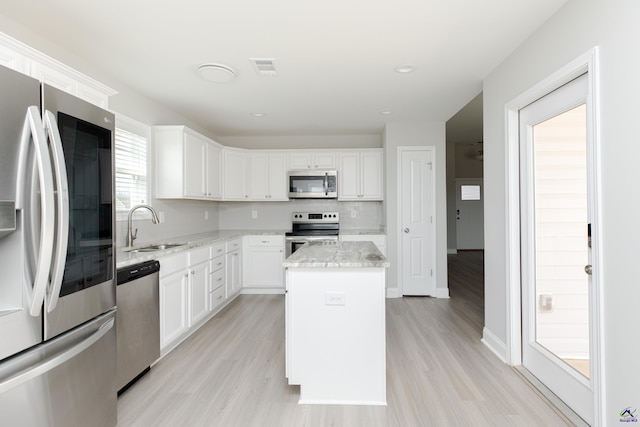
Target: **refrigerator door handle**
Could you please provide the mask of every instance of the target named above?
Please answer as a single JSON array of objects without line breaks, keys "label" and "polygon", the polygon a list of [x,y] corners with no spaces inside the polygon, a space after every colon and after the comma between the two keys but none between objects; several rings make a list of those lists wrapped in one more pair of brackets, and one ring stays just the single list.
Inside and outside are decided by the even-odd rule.
[{"label": "refrigerator door handle", "polygon": [[67,173],[62,145],[61,137],[58,128],[57,122],[54,115],[50,110],[46,110],[44,120],[44,127],[50,142],[53,164],[53,170],[57,189],[56,196],[56,206],[58,215],[56,223],[56,240],[51,275],[51,284],[49,301],[46,308],[49,313],[54,310],[58,301],[62,283],[67,252],[69,223],[69,199]]},{"label": "refrigerator door handle", "polygon": [[90,347],[106,335],[113,326],[115,322],[115,318],[111,318],[106,322],[95,332],[84,340],[62,353],[56,354],[44,360],[26,371],[21,371],[17,374],[0,383],[0,394],[42,375],[55,368],[65,363]]},{"label": "refrigerator door handle", "polygon": [[54,243],[55,206],[54,197],[53,175],[48,148],[39,109],[35,106],[30,106],[27,110],[26,117],[22,132],[20,162],[18,169],[16,201],[16,209],[24,209],[27,195],[27,156],[30,139],[34,144],[34,151],[39,179],[41,202],[41,214],[40,245],[36,270],[33,287],[30,293],[29,310],[30,315],[35,316],[40,315],[48,284]]}]

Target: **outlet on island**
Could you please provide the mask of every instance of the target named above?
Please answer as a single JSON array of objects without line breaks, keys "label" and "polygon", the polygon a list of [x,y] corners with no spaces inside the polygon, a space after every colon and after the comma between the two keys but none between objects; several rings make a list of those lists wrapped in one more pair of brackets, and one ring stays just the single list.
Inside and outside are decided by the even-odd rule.
[{"label": "outlet on island", "polygon": [[346,297],[344,292],[327,292],[325,295],[325,305],[344,306]]}]

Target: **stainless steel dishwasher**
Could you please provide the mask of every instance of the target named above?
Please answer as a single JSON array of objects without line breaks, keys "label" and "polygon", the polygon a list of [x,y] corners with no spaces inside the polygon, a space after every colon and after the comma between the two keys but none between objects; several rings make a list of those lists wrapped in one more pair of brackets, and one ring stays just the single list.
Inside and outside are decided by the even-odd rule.
[{"label": "stainless steel dishwasher", "polygon": [[153,260],[117,270],[116,300],[117,306],[116,330],[117,334],[117,389],[119,394],[124,391],[149,370],[151,364],[160,357],[159,289],[159,276],[160,262]]}]

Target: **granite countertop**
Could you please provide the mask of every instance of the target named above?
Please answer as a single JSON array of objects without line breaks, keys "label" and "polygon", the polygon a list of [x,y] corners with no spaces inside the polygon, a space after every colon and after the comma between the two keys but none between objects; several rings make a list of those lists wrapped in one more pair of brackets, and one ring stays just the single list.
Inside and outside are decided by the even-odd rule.
[{"label": "granite countertop", "polygon": [[390,265],[387,260],[372,242],[366,241],[345,242],[337,241],[321,241],[307,243],[295,252],[283,262],[283,266],[287,268],[386,268]]},{"label": "granite countertop", "polygon": [[386,235],[386,230],[382,229],[341,229],[339,233],[343,235]]},{"label": "granite countertop", "polygon": [[181,252],[202,246],[209,245],[235,238],[242,237],[246,235],[284,235],[285,230],[220,230],[212,232],[202,233],[165,239],[161,241],[144,243],[133,247],[143,247],[156,244],[173,244],[177,243],[182,244],[181,246],[150,252],[126,252],[124,247],[120,247],[116,248],[116,267],[121,268]]}]

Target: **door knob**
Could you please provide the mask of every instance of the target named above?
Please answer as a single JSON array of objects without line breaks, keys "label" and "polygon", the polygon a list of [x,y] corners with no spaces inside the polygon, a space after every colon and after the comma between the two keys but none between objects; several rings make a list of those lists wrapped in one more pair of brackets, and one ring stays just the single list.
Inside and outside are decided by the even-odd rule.
[{"label": "door knob", "polygon": [[592,275],[592,265],[586,265],[584,268],[586,274],[591,275]]},{"label": "door knob", "polygon": [[410,229],[409,231],[409,228],[404,228],[404,232],[407,233],[409,233]]}]

